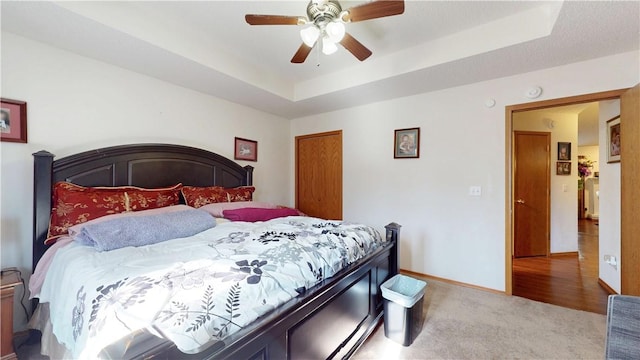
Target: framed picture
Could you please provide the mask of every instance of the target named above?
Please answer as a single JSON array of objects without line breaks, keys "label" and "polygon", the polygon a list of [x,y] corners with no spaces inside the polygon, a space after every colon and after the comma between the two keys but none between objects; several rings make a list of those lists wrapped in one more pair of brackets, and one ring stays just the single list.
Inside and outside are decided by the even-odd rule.
[{"label": "framed picture", "polygon": [[571,160],[571,143],[569,142],[558,142],[558,147],[557,151],[558,155],[557,156],[557,160]]},{"label": "framed picture", "polygon": [[27,143],[27,109],[26,102],[22,101],[0,98],[1,102],[0,107],[0,140],[10,142]]},{"label": "framed picture", "polygon": [[235,137],[235,144],[234,159],[238,160],[257,161],[257,141],[250,140],[241,138]]},{"label": "framed picture", "polygon": [[571,162],[562,162],[558,161],[556,164],[556,174],[559,175],[570,175],[571,173]]},{"label": "framed picture", "polygon": [[420,128],[409,128],[405,129],[399,129],[395,130],[394,145],[394,158],[419,158],[420,134]]},{"label": "framed picture", "polygon": [[612,119],[607,121],[607,161],[609,163],[621,162],[620,155],[621,146],[620,139],[620,116],[617,116]]}]

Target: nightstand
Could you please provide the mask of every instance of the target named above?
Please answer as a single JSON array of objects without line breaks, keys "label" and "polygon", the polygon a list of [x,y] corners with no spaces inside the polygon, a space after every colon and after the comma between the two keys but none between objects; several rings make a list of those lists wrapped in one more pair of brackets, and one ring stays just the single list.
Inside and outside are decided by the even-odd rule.
[{"label": "nightstand", "polygon": [[1,305],[0,309],[1,327],[0,352],[0,360],[9,360],[18,359],[13,349],[13,300],[15,287],[22,284],[22,281],[17,271],[9,270],[4,270],[0,278],[0,285]]}]

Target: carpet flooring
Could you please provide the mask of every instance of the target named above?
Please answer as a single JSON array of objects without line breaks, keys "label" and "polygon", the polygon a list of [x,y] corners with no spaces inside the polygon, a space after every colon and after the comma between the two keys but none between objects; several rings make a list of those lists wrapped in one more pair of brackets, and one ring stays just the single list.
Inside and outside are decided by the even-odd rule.
[{"label": "carpet flooring", "polygon": [[[405,347],[385,337],[383,326],[379,326],[372,335],[354,355],[354,359],[602,359],[604,355],[605,331],[606,319],[604,315],[569,309],[513,296],[508,296],[427,279],[427,284],[422,314],[424,319],[421,332],[410,346]],[[18,345],[17,351],[18,359],[32,360],[49,359],[39,354],[39,343]]]},{"label": "carpet flooring", "polygon": [[385,337],[383,326],[379,326],[375,332],[355,354],[354,359],[602,359],[604,355],[606,317],[599,314],[570,309],[513,296],[508,296],[426,279],[427,283],[423,308],[423,323],[422,330],[410,346],[405,347]]}]

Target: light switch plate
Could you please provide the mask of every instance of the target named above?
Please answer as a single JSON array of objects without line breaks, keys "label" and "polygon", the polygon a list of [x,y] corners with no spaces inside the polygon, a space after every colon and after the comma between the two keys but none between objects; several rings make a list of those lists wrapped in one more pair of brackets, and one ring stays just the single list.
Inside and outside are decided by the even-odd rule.
[{"label": "light switch plate", "polygon": [[469,189],[469,196],[481,196],[482,194],[481,186],[470,186]]}]

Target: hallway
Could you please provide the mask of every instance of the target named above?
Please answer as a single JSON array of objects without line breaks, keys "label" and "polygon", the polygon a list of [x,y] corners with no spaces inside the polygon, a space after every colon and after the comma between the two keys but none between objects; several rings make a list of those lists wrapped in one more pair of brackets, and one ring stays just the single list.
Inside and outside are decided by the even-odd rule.
[{"label": "hallway", "polygon": [[598,284],[598,230],[597,221],[581,219],[578,224],[578,254],[571,254],[547,257],[513,258],[513,295],[570,308],[598,313],[606,314],[608,292]]}]

